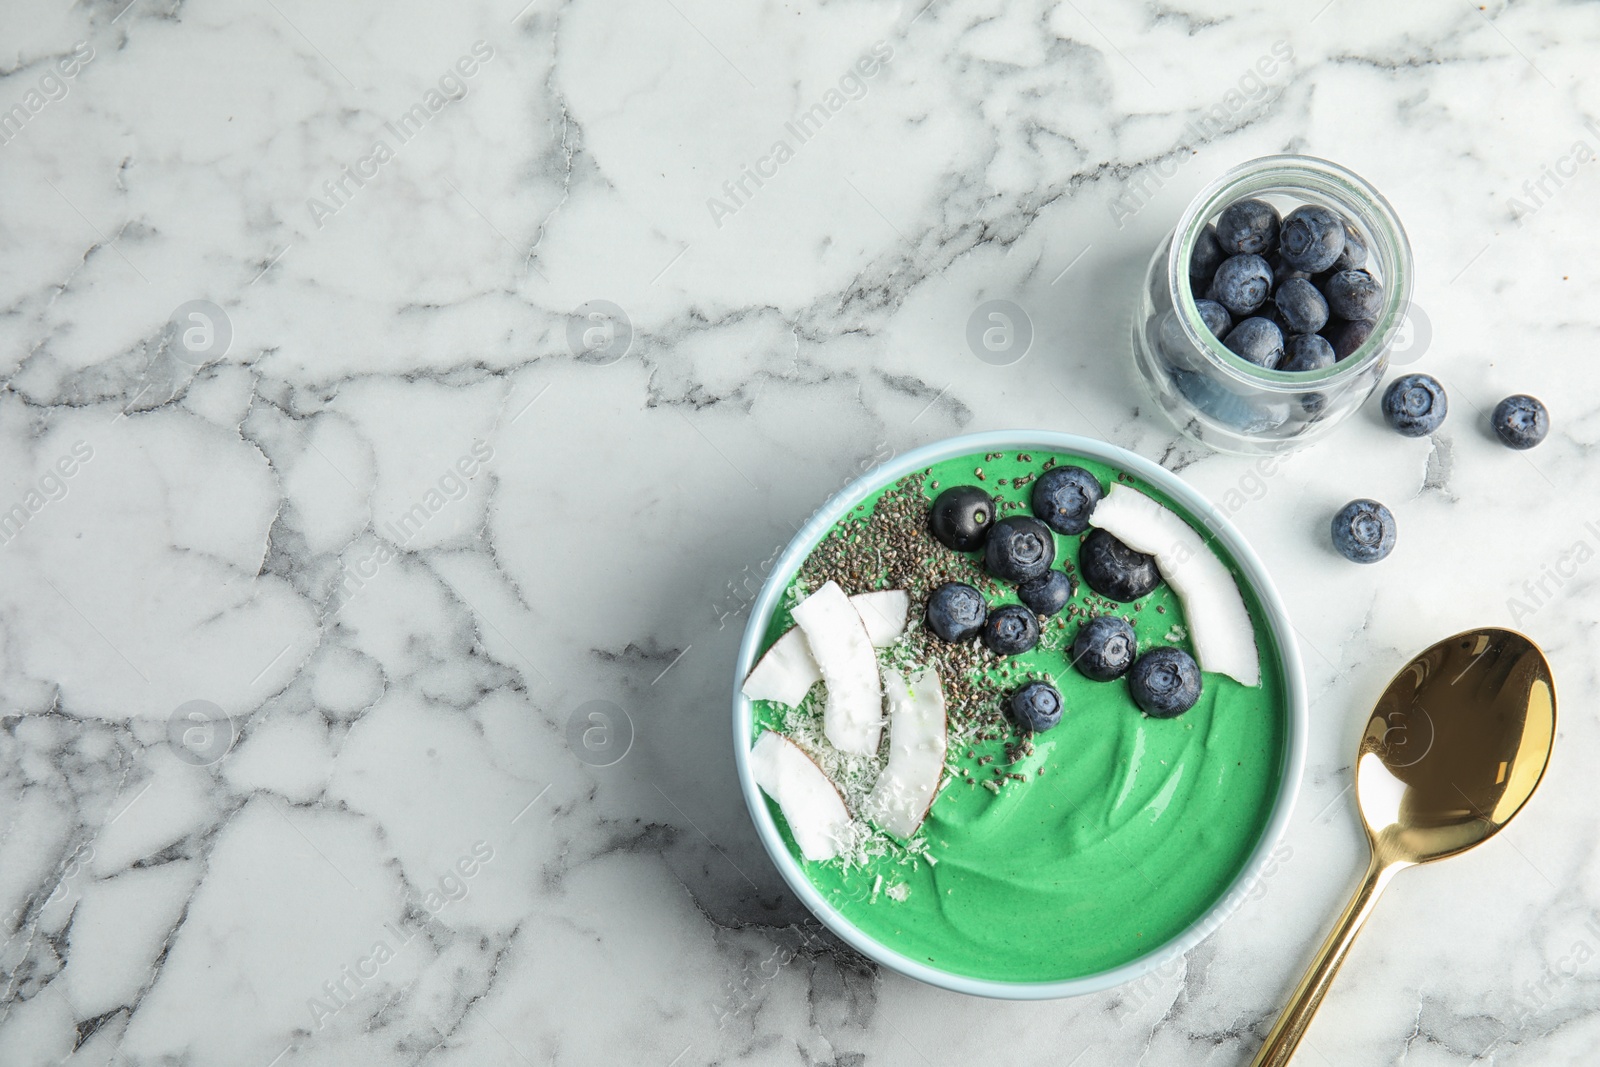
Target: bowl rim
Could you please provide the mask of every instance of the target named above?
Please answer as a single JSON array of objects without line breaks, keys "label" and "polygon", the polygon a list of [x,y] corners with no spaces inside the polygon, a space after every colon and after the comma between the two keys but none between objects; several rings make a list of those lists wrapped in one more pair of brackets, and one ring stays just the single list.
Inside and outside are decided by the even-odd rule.
[{"label": "bowl rim", "polygon": [[[946,438],[911,449],[867,471],[832,495],[797,532],[773,565],[750,611],[734,668],[732,719],[735,765],[746,806],[765,849],[791,891],[835,935],[879,965],[933,986],[966,994],[1009,1000],[1057,999],[1102,991],[1138,978],[1187,952],[1213,933],[1239,906],[1270,860],[1291,820],[1303,773],[1309,724],[1305,682],[1293,625],[1261,560],[1224,514],[1182,478],[1151,461],[1107,442],[1055,430],[987,431]],[[922,964],[864,933],[822,896],[785,844],[751,771],[749,756],[754,708],[740,690],[755,660],[769,619],[792,575],[833,524],[866,494],[929,465],[976,451],[1054,451],[1085,456],[1136,475],[1170,495],[1224,544],[1252,586],[1278,646],[1286,690],[1285,729],[1279,788],[1260,838],[1245,864],[1212,905],[1177,936],[1128,963],[1089,975],[1045,982],[979,979]]]}]

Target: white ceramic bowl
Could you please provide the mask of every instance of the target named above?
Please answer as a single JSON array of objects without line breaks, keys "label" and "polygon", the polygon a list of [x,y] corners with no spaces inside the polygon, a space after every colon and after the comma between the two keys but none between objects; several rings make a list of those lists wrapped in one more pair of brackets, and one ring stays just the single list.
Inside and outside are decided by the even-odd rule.
[{"label": "white ceramic bowl", "polygon": [[[1137,978],[1188,951],[1209,935],[1231,914],[1260,875],[1289,821],[1302,775],[1308,727],[1304,677],[1291,623],[1264,566],[1240,534],[1214,506],[1180,478],[1156,464],[1109,443],[1060,432],[1019,430],[983,433],[945,439],[908,452],[861,476],[832,497],[795,536],[778,560],[752,607],[737,660],[733,688],[733,736],[737,774],[752,819],[767,851],[790,888],[834,934],[880,965],[936,986],[969,994],[1016,1000],[1059,998],[1100,991]],[[1287,702],[1280,786],[1259,842],[1231,885],[1205,913],[1178,935],[1120,967],[1072,979],[1047,982],[1010,982],[971,978],[925,965],[864,934],[822,896],[790,853],[752,775],[748,759],[753,727],[753,707],[739,689],[758,656],[763,635],[781,596],[810,551],[843,515],[870,493],[934,463],[965,455],[994,451],[1059,452],[1093,459],[1142,478],[1168,495],[1206,525],[1236,561],[1260,603],[1279,652]]]}]

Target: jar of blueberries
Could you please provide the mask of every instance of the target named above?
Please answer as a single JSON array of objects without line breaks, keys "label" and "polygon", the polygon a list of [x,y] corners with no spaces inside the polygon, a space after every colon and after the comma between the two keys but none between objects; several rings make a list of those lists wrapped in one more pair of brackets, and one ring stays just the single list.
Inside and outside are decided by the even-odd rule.
[{"label": "jar of blueberries", "polygon": [[1150,261],[1134,329],[1135,364],[1158,405],[1185,434],[1214,449],[1241,454],[1268,454],[1296,449],[1319,439],[1362,404],[1382,379],[1392,345],[1409,309],[1413,264],[1406,235],[1390,204],[1363,179],[1330,161],[1286,154],[1256,159],[1234,168],[1203,189]]}]

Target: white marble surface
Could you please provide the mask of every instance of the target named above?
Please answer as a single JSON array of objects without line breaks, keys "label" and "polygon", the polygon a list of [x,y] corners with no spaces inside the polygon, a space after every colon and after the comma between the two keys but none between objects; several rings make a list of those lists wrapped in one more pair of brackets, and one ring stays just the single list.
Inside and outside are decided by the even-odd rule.
[{"label": "white marble surface", "polygon": [[[1459,861],[1401,875],[1340,979],[1302,1063],[1586,1063],[1600,1035],[1600,862],[1591,770],[1600,742],[1587,701],[1600,657],[1596,222],[1600,116],[1592,3],[1396,3],[800,2],[469,0],[461,4],[10,0],[0,15],[0,427],[0,508],[24,507],[0,551],[0,1064],[934,1064],[980,1062],[1244,1064],[1362,862],[1346,783],[1358,720],[1403,657],[1455,628],[1515,620],[1549,648],[1566,703],[1557,756],[1541,795],[1504,838]],[[865,965],[808,922],[758,847],[731,774],[726,702],[737,636],[764,563],[830,489],[884,456],[959,431],[1029,425],[1091,433],[1161,460],[1218,499],[1239,488],[1235,519],[1267,560],[1298,623],[1315,703],[1308,773],[1282,865],[1223,931],[1141,986],[1069,1002],[1008,1006],[941,993]],[[1409,355],[1450,387],[1454,414],[1434,440],[1399,440],[1365,411],[1332,440],[1258,479],[1244,460],[1194,454],[1143,406],[1130,380],[1126,333],[1142,263],[1196,188],[1236,161],[1288,149],[1340,159],[1384,189],[1409,228],[1430,336]],[[1399,513],[1400,546],[1385,565],[1355,569],[1325,547],[1326,515],[1356,494],[1383,498]],[[1033,348],[1010,367],[980,363],[963,342],[968,315],[987,299],[1013,299],[1031,316]],[[1551,440],[1524,457],[1487,438],[1480,411],[1514,390],[1543,394],[1555,413]],[[609,767],[579,761],[568,722],[592,700],[626,713],[632,742]],[[634,335],[621,359],[568,346],[571,313],[593,299],[625,308]],[[232,332],[226,349],[167,324],[192,299],[219,305]],[[231,716],[212,738],[168,726],[194,700]],[[1281,40],[1294,59],[1258,83],[1245,76]],[[784,126],[820,101],[828,117],[802,141]],[[771,175],[734,202],[723,191],[749,164]],[[1227,120],[1189,147],[1204,113]],[[788,135],[793,158],[761,162]]]}]

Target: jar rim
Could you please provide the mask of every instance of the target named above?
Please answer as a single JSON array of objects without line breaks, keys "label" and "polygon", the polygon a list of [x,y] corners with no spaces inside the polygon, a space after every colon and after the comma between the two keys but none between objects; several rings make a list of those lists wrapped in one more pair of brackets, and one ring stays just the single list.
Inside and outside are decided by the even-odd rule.
[{"label": "jar rim", "polygon": [[[1356,375],[1384,356],[1409,309],[1413,278],[1412,254],[1406,233],[1392,206],[1370,183],[1343,166],[1318,157],[1291,153],[1256,158],[1237,165],[1215,179],[1192,199],[1179,220],[1168,253],[1168,284],[1179,322],[1191,342],[1216,366],[1251,386],[1272,390],[1299,391]],[[1195,305],[1188,269],[1198,236],[1206,223],[1235,199],[1271,192],[1307,193],[1318,202],[1328,202],[1350,216],[1373,240],[1370,252],[1378,256],[1383,266],[1384,303],[1371,334],[1350,356],[1317,371],[1283,371],[1261,367],[1232,352],[1205,325]]]}]

